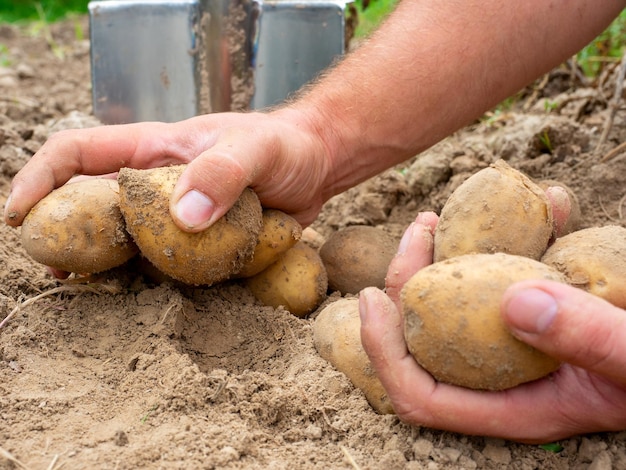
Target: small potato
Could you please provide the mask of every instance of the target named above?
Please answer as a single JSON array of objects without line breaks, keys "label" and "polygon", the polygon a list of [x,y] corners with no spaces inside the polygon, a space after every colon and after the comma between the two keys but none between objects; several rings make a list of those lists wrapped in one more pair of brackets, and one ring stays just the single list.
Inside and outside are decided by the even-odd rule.
[{"label": "small potato", "polygon": [[375,374],[370,361],[361,344],[359,307],[357,298],[347,298],[335,301],[324,308],[315,319],[313,326],[314,345],[319,354],[339,371],[346,375],[355,387],[361,389],[371,406],[380,414],[393,414],[394,412],[388,397],[379,379]]},{"label": "small potato", "polygon": [[369,226],[351,226],[344,229],[337,231],[330,235],[320,250],[320,255],[327,271],[330,289],[339,291],[343,294],[356,294],[366,287],[373,286],[383,289],[385,285],[385,277],[390,263],[396,252],[398,241],[388,233],[378,228]]},{"label": "small potato", "polygon": [[246,189],[232,208],[210,228],[198,233],[185,232],[176,226],[169,212],[169,200],[175,185],[183,171],[184,165],[142,170],[122,168],[117,176],[120,187],[120,207],[129,231],[144,256],[159,270],[175,279],[191,285],[211,285],[230,278],[251,258],[262,223],[262,209],[257,196],[252,190]]},{"label": "small potato", "polygon": [[277,260],[280,254],[294,246],[298,242],[302,235],[302,228],[298,222],[292,217],[279,210],[271,209],[263,209],[263,223],[253,255],[252,259],[245,263],[242,269],[237,273],[236,277],[249,277],[257,274],[262,271]]},{"label": "small potato", "polygon": [[439,381],[474,389],[501,390],[543,377],[559,367],[559,362],[513,337],[506,328],[501,318],[500,307],[502,294],[513,283],[528,279],[546,279],[565,282],[564,276],[556,270],[535,260],[515,255],[497,253],[464,255],[433,264],[417,272],[405,285],[402,291],[402,300],[405,323],[405,336],[409,350],[419,364]]},{"label": "small potato", "polygon": [[22,244],[29,255],[36,261],[59,270],[83,274],[98,273],[122,265],[136,254],[138,249],[125,228],[125,223],[119,208],[119,188],[116,180],[92,178],[73,183],[69,183],[53,191],[36,205],[25,218],[21,230]]},{"label": "small potato", "polygon": [[542,258],[542,262],[555,268],[564,274],[568,282],[572,285],[587,291],[608,301],[620,308],[626,308],[626,228],[619,226],[606,226],[581,229],[557,239],[548,249]]},{"label": "small potato", "polygon": [[245,280],[248,287],[256,298],[264,304],[275,308],[282,306],[297,317],[303,317],[319,306],[326,296],[328,284],[326,271],[317,251],[302,242],[298,242],[295,246],[280,255],[277,261],[260,273]]},{"label": "small potato", "polygon": [[500,159],[489,167],[481,170],[469,178],[454,191],[442,209],[434,236],[434,260],[439,261],[468,253],[492,253],[501,252],[529,257],[538,260],[544,252],[553,233],[553,221],[552,210],[544,191],[520,172],[512,168]]},{"label": "small potato", "polygon": [[543,180],[538,182],[539,187],[543,189],[544,191],[551,187],[560,187],[564,189],[568,195],[571,206],[570,213],[566,223],[561,230],[561,236],[578,230],[582,220],[580,205],[578,198],[572,189],[563,183],[555,180]]}]

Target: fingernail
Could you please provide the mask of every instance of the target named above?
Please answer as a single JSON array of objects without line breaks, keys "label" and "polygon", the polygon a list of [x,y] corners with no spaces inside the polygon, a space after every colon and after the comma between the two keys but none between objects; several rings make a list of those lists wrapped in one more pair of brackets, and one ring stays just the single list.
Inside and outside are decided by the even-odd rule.
[{"label": "fingernail", "polygon": [[505,314],[510,325],[512,327],[526,333],[536,334],[540,334],[546,331],[553,322],[558,311],[558,306],[556,300],[544,291],[533,288],[519,290],[510,298],[505,308]]},{"label": "fingernail", "polygon": [[359,294],[359,311],[361,323],[366,323],[370,309],[375,308],[374,304],[375,300],[369,291],[373,288],[364,288]]},{"label": "fingernail", "polygon": [[416,224],[413,221],[409,226],[404,233],[398,246],[397,254],[402,255],[406,253],[414,234],[414,229]]},{"label": "fingernail", "polygon": [[368,296],[364,289],[359,294],[359,312],[361,324],[362,323],[366,322],[369,305]]},{"label": "fingernail", "polygon": [[4,211],[6,212],[7,209],[10,204],[12,197],[12,193],[10,192],[7,197],[6,201],[5,202]]},{"label": "fingernail", "polygon": [[214,202],[202,193],[196,190],[190,190],[181,197],[175,206],[176,216],[186,227],[193,228],[206,223],[212,217],[214,210]]},{"label": "fingernail", "polygon": [[15,212],[11,213],[10,214],[9,209],[12,199],[12,193],[9,193],[9,194],[5,203],[3,214],[5,219],[6,220],[10,219],[15,218]]}]

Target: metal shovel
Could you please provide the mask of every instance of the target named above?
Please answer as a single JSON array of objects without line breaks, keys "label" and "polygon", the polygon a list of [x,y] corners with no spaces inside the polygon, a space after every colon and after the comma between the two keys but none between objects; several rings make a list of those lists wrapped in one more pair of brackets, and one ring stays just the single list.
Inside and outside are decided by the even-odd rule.
[{"label": "metal shovel", "polygon": [[103,0],[89,2],[93,107],[95,116],[107,124],[157,120],[167,122],[182,120],[202,113],[264,108],[280,103],[327,67],[344,52],[345,2],[321,0]]}]

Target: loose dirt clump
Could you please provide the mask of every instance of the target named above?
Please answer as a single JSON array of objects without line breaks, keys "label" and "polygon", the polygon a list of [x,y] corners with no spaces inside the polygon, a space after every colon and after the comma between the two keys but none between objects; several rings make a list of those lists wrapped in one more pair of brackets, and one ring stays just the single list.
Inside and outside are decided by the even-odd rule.
[{"label": "loose dirt clump", "polygon": [[[626,468],[626,432],[580,436],[559,442],[560,452],[494,439],[465,436],[405,425],[392,415],[376,415],[361,392],[314,351],[311,322],[317,312],[302,320],[284,310],[262,306],[240,282],[234,281],[207,288],[182,287],[173,283],[159,284],[122,270],[94,280],[93,289],[63,289],[20,308],[0,331],[0,469],[88,468],[367,469],[535,469]],[[603,156],[626,140],[626,114],[618,111],[606,144],[595,154],[596,145],[608,115],[607,106],[614,90],[617,67],[607,67],[600,80],[583,85],[568,68],[556,69],[520,95],[517,104],[466,128],[413,159],[330,200],[313,227],[324,236],[349,225],[372,225],[398,237],[420,210],[440,211],[449,194],[467,177],[501,158],[533,179],[556,179],[574,190],[580,201],[583,226],[625,225],[626,157],[624,150],[603,161]],[[6,201],[10,180],[54,130],[98,125],[91,115],[89,42],[76,39],[77,25],[87,38],[86,17],[51,25],[54,48],[43,37],[15,27],[0,26],[0,60],[0,203]],[[0,320],[10,314],[20,303],[59,285],[22,250],[18,231],[1,224],[0,229]]]}]

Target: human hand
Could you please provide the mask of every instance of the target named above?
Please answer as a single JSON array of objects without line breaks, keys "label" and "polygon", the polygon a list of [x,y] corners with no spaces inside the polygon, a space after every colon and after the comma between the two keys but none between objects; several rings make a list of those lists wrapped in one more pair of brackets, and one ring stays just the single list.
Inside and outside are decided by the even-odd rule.
[{"label": "human hand", "polygon": [[418,270],[432,262],[433,232],[437,222],[435,213],[420,214],[407,231],[399,247],[399,252],[390,265],[387,280],[387,295],[375,288],[365,289],[360,295],[361,331],[363,345],[399,417],[407,423],[467,434],[499,437],[527,443],[543,443],[583,433],[626,429],[626,312],[593,295],[564,284],[540,280],[525,281],[512,286],[506,291],[501,303],[503,320],[515,336],[536,348],[564,362],[560,369],[548,377],[507,390],[498,392],[477,391],[436,382],[410,355],[404,338],[399,293],[405,282]]},{"label": "human hand", "polygon": [[227,113],[202,116],[176,123],[142,123],[64,131],[53,135],[14,178],[9,199],[5,207],[5,220],[9,225],[18,226],[36,202],[77,174],[98,175],[117,172],[121,167],[148,168],[188,162],[188,168],[178,182],[171,200],[172,216],[181,229],[193,232],[201,231],[225,214],[247,185],[255,190],[264,206],[280,209],[292,215],[305,227],[315,219],[324,201],[330,196],[324,187],[330,164],[327,146],[300,114],[286,110],[270,113]]}]

